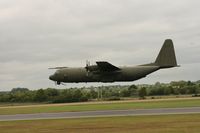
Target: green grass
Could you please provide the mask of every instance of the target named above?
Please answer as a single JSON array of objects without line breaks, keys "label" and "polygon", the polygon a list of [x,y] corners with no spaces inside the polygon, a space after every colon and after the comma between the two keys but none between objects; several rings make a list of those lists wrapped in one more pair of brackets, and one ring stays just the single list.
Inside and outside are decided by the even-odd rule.
[{"label": "green grass", "polygon": [[4,107],[0,108],[0,115],[11,114],[21,114],[40,113],[48,113],[55,112],[78,111],[105,110],[112,110],[131,109],[140,109],[159,108],[166,108],[185,107],[196,107],[200,106],[200,99],[176,99],[178,100],[174,100],[154,101],[147,101],[143,102],[137,101],[139,102],[130,102],[116,103],[112,103],[94,104],[90,104],[70,105],[57,105],[55,106],[51,104],[44,106],[35,106],[29,107],[31,106],[23,107],[17,107],[17,106],[13,108],[8,107]]},{"label": "green grass", "polygon": [[92,132],[99,133],[136,133],[200,133],[200,114],[188,114],[186,115],[172,115],[150,116],[137,116],[115,117],[93,118],[70,119],[43,120],[16,121],[0,122],[0,132],[3,133],[81,133],[94,133]]}]

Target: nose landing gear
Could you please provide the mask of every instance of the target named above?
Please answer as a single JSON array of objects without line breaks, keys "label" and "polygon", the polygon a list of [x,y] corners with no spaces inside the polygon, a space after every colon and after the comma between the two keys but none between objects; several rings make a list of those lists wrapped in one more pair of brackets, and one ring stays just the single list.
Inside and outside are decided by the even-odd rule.
[{"label": "nose landing gear", "polygon": [[60,85],[62,83],[59,81],[55,81],[55,85]]}]

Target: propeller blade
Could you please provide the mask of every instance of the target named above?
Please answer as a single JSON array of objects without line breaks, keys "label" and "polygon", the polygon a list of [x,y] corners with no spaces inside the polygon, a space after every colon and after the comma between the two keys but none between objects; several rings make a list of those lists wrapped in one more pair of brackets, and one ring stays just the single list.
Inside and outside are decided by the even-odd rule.
[{"label": "propeller blade", "polygon": [[88,76],[90,71],[89,70],[90,63],[87,59],[86,62],[86,68],[85,66],[86,70],[86,73],[87,71],[86,76]]}]

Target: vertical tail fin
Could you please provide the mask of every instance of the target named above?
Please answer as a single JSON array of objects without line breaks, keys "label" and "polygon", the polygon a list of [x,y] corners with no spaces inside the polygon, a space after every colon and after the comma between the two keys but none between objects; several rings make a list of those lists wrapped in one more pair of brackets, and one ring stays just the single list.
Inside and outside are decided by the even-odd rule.
[{"label": "vertical tail fin", "polygon": [[177,66],[176,55],[175,57],[175,52],[172,40],[170,39],[166,39],[159,53],[159,55],[158,55],[154,64],[155,64],[161,67],[162,68],[166,68],[175,67]]}]

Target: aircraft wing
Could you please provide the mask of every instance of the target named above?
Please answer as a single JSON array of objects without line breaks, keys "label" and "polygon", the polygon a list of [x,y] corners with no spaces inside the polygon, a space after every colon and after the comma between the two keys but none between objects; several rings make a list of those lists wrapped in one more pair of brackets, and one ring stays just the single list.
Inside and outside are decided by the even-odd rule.
[{"label": "aircraft wing", "polygon": [[103,61],[99,61],[95,63],[97,64],[97,65],[101,71],[116,71],[121,69],[113,65],[108,62]]}]

